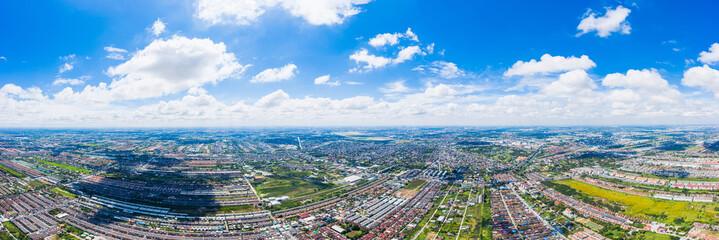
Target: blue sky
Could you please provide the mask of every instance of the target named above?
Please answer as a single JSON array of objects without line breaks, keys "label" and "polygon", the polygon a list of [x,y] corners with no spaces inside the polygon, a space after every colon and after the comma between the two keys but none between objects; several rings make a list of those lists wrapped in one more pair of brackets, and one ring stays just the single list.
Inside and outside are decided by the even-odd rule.
[{"label": "blue sky", "polygon": [[0,125],[7,127],[262,126],[430,125],[624,125],[647,124],[717,124],[719,117],[719,43],[719,18],[715,1],[557,1],[550,3],[531,1],[439,1],[333,0],[320,1],[252,0],[191,0],[185,1],[7,1],[0,3],[0,95],[0,104],[6,114],[0,117]]}]

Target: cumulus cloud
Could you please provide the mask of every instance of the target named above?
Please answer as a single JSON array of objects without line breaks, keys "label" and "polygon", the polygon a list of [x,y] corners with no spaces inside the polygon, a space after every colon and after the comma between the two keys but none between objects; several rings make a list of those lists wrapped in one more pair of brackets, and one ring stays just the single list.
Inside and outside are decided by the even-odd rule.
[{"label": "cumulus cloud", "polygon": [[82,92],[75,92],[71,89],[67,88],[55,95],[56,98],[67,101],[84,101],[107,102],[121,100],[143,99],[163,96],[208,84],[214,84],[225,79],[235,77],[244,71],[245,67],[238,63],[234,54],[227,52],[224,43],[215,43],[209,39],[188,38],[174,35],[171,39],[159,39],[155,40],[143,49],[135,52],[129,60],[119,65],[107,69],[107,75],[114,78],[111,84],[101,83],[96,86],[86,86]]},{"label": "cumulus cloud", "polygon": [[78,85],[86,83],[83,81],[90,78],[90,76],[83,76],[79,78],[56,78],[52,85]]},{"label": "cumulus cloud", "polygon": [[23,89],[23,88],[14,84],[5,84],[0,90],[0,97],[2,98],[15,97],[19,99],[40,100],[46,99],[47,97],[43,95],[42,90],[37,87],[31,87],[27,89]]},{"label": "cumulus cloud", "polygon": [[[471,94],[477,89],[472,86],[442,84],[429,84],[422,92],[396,95],[392,101],[364,96],[356,96],[340,99],[320,97],[292,97],[281,89],[248,103],[242,101],[227,103],[218,100],[199,87],[189,89],[187,95],[173,100],[165,100],[135,108],[111,104],[95,106],[86,102],[65,102],[49,99],[37,88],[24,89],[13,84],[0,88],[0,106],[4,107],[0,119],[2,126],[79,126],[136,126],[240,126],[297,125],[303,126],[358,125],[510,125],[617,124],[663,124],[687,121],[694,123],[716,123],[719,116],[719,104],[701,99],[689,99],[669,104],[651,99],[652,93],[640,87],[617,87],[606,93],[593,88],[591,101],[584,101],[579,94],[555,98],[545,96],[547,92],[530,93],[519,95]],[[560,76],[563,87],[557,92],[566,93],[594,87],[579,69]],[[411,91],[406,87],[398,92],[405,93]],[[637,86],[632,84],[619,84],[623,86]],[[630,72],[622,75],[632,77]]]},{"label": "cumulus cloud", "polygon": [[125,55],[123,55],[127,53],[127,50],[119,48],[117,48],[110,46],[108,46],[103,48],[109,54],[105,57],[108,58],[116,60],[123,60],[125,59]]},{"label": "cumulus cloud", "polygon": [[63,73],[67,71],[72,70],[74,67],[72,63],[67,63],[67,62],[65,63],[59,67],[59,69],[58,73]]},{"label": "cumulus cloud", "polygon": [[242,112],[246,107],[242,102],[235,105],[229,106],[215,99],[212,95],[200,94],[198,95],[187,95],[178,100],[162,101],[156,104],[143,106],[134,111],[134,116],[145,118],[152,118],[166,120],[191,119],[201,119],[210,120],[220,118],[229,118],[235,112]]},{"label": "cumulus cloud", "polygon": [[379,91],[385,94],[390,94],[403,93],[411,91],[411,89],[405,86],[404,82],[405,81],[401,80],[399,81],[389,82],[385,84],[385,86],[379,89]]},{"label": "cumulus cloud", "polygon": [[616,88],[618,87],[638,90],[643,95],[648,96],[650,100],[665,103],[674,103],[681,100],[682,96],[680,92],[673,87],[660,75],[656,69],[645,69],[641,70],[628,70],[626,74],[616,73],[607,75],[602,81],[602,85],[607,87]]},{"label": "cumulus cloud", "polygon": [[163,22],[158,18],[148,30],[151,33],[155,36],[157,37],[165,31],[165,23]]},{"label": "cumulus cloud", "polygon": [[705,64],[714,64],[719,63],[719,43],[715,43],[710,46],[710,47],[708,51],[703,51],[700,53],[700,57],[697,59],[701,62]]},{"label": "cumulus cloud", "polygon": [[587,33],[595,31],[597,32],[597,36],[602,37],[607,37],[615,32],[619,32],[622,34],[630,34],[631,28],[627,20],[626,19],[631,11],[628,9],[618,5],[615,9],[607,8],[605,15],[598,17],[596,15],[591,9],[587,11],[577,28],[580,32],[575,35],[580,36]]},{"label": "cumulus cloud", "polygon": [[419,46],[410,46],[401,49],[395,58],[390,58],[369,54],[368,50],[363,48],[350,55],[349,59],[354,60],[357,65],[355,68],[350,69],[350,72],[366,72],[370,71],[374,69],[383,67],[389,64],[398,64],[413,59],[415,55],[426,55]]},{"label": "cumulus cloud", "polygon": [[606,94],[605,99],[611,102],[636,102],[641,100],[641,95],[635,91],[631,89],[616,89],[618,90],[613,90]]},{"label": "cumulus cloud", "polygon": [[289,100],[289,95],[282,90],[280,89],[268,95],[264,96],[257,101],[254,105],[255,107],[268,108],[276,107]]},{"label": "cumulus cloud", "polygon": [[289,80],[290,78],[294,77],[297,71],[297,66],[293,64],[288,64],[280,68],[270,68],[263,71],[253,77],[249,82],[256,83],[277,82],[285,80]]},{"label": "cumulus cloud", "polygon": [[447,85],[443,84],[439,84],[437,85],[432,87],[432,86],[428,87],[424,92],[424,96],[431,97],[448,97],[456,95],[458,91]]},{"label": "cumulus cloud", "polygon": [[74,61],[73,61],[76,55],[75,54],[71,54],[71,55],[59,57],[65,62],[59,67],[58,72],[58,74],[61,74],[68,71],[72,70],[74,67]]},{"label": "cumulus cloud", "polygon": [[330,75],[328,74],[329,75],[325,75],[315,78],[314,80],[314,84],[317,85],[324,85],[335,86],[339,86],[341,82],[337,81],[329,81],[330,79]]},{"label": "cumulus cloud", "polygon": [[413,41],[417,42],[419,41],[417,35],[411,31],[409,27],[405,33],[388,33],[378,34],[374,37],[369,40],[368,44],[376,48],[379,48],[385,46],[393,46],[398,44],[400,39],[403,38]]},{"label": "cumulus cloud", "polygon": [[540,59],[540,62],[533,59],[528,62],[518,61],[503,74],[507,77],[516,76],[526,76],[538,74],[546,74],[570,71],[579,69],[586,70],[595,67],[596,65],[588,56],[584,55],[578,58],[573,56],[569,57],[556,56],[552,56],[548,54],[544,54]]},{"label": "cumulus cloud", "polygon": [[[363,48],[350,55],[350,59],[355,61],[358,66],[350,70],[350,72],[361,71],[369,71],[373,69],[380,68],[392,62],[392,59],[380,56],[369,54],[368,50]],[[359,66],[363,64],[365,66]]]},{"label": "cumulus cloud", "polygon": [[594,82],[584,70],[578,69],[580,70],[574,70],[560,75],[557,81],[555,81],[541,89],[544,94],[552,96],[569,96],[586,95],[590,94],[593,89],[597,88],[597,86]]},{"label": "cumulus cloud", "polygon": [[390,46],[397,45],[399,42],[399,38],[403,35],[400,33],[382,33],[384,34],[379,34],[369,40],[369,45],[373,46],[373,47],[377,48],[388,45]]},{"label": "cumulus cloud", "polygon": [[392,62],[396,64],[404,62],[408,60],[410,60],[416,55],[425,55],[425,54],[421,49],[419,46],[412,46],[401,49],[397,56]]},{"label": "cumulus cloud", "polygon": [[196,3],[196,17],[211,24],[233,24],[248,25],[255,21],[264,14],[267,9],[278,6],[288,12],[293,16],[302,18],[309,23],[315,25],[330,25],[341,24],[348,18],[361,12],[359,5],[365,5],[372,0],[241,0],[237,1],[233,0],[198,0]]},{"label": "cumulus cloud", "polygon": [[693,87],[699,87],[705,90],[713,92],[716,98],[719,98],[719,71],[711,68],[706,65],[700,67],[694,67],[689,69],[685,71],[684,76],[682,80],[682,84],[686,86]]}]

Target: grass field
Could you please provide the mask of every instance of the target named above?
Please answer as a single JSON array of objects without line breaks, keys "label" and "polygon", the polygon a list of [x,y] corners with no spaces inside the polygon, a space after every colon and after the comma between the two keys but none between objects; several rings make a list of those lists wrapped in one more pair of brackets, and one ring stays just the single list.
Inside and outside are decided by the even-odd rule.
[{"label": "grass field", "polygon": [[257,184],[253,183],[254,187],[260,196],[264,198],[267,197],[275,197],[288,196],[293,198],[309,194],[326,189],[332,188],[334,184],[327,184],[305,180],[290,178],[286,178],[268,177],[268,178],[258,181]]},{"label": "grass field", "polygon": [[423,186],[427,183],[427,181],[422,179],[415,179],[411,181],[401,188],[411,190],[417,190]]},{"label": "grass field", "polygon": [[92,172],[86,169],[72,166],[62,164],[48,161],[43,160],[39,159],[35,159],[39,162],[40,162],[57,167],[73,171],[75,171],[89,174],[92,173]]},{"label": "grass field", "polygon": [[[644,231],[642,231],[635,233],[632,237],[632,239],[643,240],[673,240],[672,236],[656,233]],[[680,239],[678,238],[677,238],[675,239]]]},{"label": "grass field", "polygon": [[525,150],[516,149],[497,145],[487,145],[485,146],[478,146],[466,147],[462,148],[463,151],[481,156],[482,157],[506,162],[511,161],[519,157],[527,157],[532,153]]},{"label": "grass field", "polygon": [[17,226],[10,222],[4,222],[2,223],[5,228],[11,234],[17,239],[31,239],[25,235]]},{"label": "grass field", "polygon": [[75,194],[71,193],[66,190],[59,187],[54,187],[50,189],[52,191],[63,196],[71,199],[75,199],[77,197]]},{"label": "grass field", "polygon": [[26,183],[28,183],[28,185],[33,186],[31,187],[38,189],[36,188],[41,188],[46,185],[45,184],[39,181],[31,181]]},{"label": "grass field", "polygon": [[3,165],[0,165],[0,171],[7,173],[13,176],[18,178],[22,178],[26,176],[25,175],[9,168]]},{"label": "grass field", "polygon": [[699,203],[676,201],[661,200],[659,199],[628,194],[605,189],[574,180],[560,180],[553,183],[564,185],[584,194],[601,198],[624,206],[621,212],[626,215],[669,224],[674,225],[683,225],[690,224],[695,221],[712,224],[719,223],[716,217],[719,212],[719,204],[715,203]]}]

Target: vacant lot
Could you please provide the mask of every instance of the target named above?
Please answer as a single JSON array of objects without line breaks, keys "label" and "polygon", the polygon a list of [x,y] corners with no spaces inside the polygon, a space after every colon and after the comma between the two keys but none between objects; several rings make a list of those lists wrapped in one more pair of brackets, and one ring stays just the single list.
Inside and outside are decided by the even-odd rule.
[{"label": "vacant lot", "polygon": [[427,182],[426,180],[420,179],[415,179],[411,181],[404,186],[403,185],[403,189],[412,190],[416,190],[420,189],[420,187],[424,186]]},{"label": "vacant lot", "polygon": [[35,159],[39,162],[40,162],[57,167],[73,171],[75,171],[89,174],[92,172],[86,169],[72,166],[71,166],[53,162],[43,160],[39,159]]},{"label": "vacant lot", "polygon": [[319,191],[333,187],[333,184],[328,184],[306,180],[290,178],[267,177],[268,178],[255,182],[253,185],[258,193],[262,198],[288,196],[293,198],[313,193],[314,192]]},{"label": "vacant lot", "polygon": [[463,151],[481,156],[482,157],[502,161],[511,161],[519,157],[528,157],[531,153],[531,152],[524,150],[501,146],[495,145],[490,145],[486,146],[478,146],[464,147],[460,149]]},{"label": "vacant lot", "polygon": [[414,190],[400,189],[393,194],[396,196],[396,197],[408,199],[415,195],[418,192]]},{"label": "vacant lot", "polygon": [[574,180],[562,180],[555,183],[567,186],[581,193],[592,196],[608,200],[623,205],[621,213],[626,215],[674,225],[682,225],[689,224],[695,221],[713,224],[717,224],[716,214],[719,213],[719,204],[715,203],[700,203],[662,200],[654,198],[632,195],[601,188]]},{"label": "vacant lot", "polygon": [[50,189],[52,191],[63,196],[71,199],[75,199],[77,197],[75,194],[71,193],[66,190],[59,187],[54,187]]}]

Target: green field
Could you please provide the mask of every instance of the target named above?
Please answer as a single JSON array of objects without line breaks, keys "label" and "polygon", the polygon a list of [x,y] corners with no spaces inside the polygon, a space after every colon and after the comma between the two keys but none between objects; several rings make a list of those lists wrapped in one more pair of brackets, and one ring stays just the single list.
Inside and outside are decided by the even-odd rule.
[{"label": "green field", "polygon": [[669,224],[674,225],[685,225],[690,224],[696,221],[711,224],[717,224],[719,221],[715,217],[719,212],[719,204],[715,203],[700,203],[662,200],[654,198],[633,195],[601,188],[574,180],[560,180],[553,183],[566,186],[582,194],[607,200],[622,205],[622,209],[619,212],[626,215]]},{"label": "green field", "polygon": [[39,181],[31,181],[26,183],[28,183],[28,185],[33,186],[31,187],[38,189],[36,188],[41,188],[45,186],[45,184]]},{"label": "green field", "polygon": [[67,191],[68,190],[63,189],[59,187],[54,187],[50,189],[52,191],[63,196],[71,199],[75,199],[76,197],[76,195]]},{"label": "green field", "polygon": [[299,179],[274,177],[269,177],[252,183],[255,189],[261,197],[265,198],[268,197],[275,197],[288,196],[293,198],[313,193],[319,191],[331,188],[335,185]]},{"label": "green field", "polygon": [[31,239],[25,235],[17,226],[10,222],[4,222],[2,223],[5,228],[11,234],[17,239]]},{"label": "green field", "polygon": [[86,169],[72,166],[62,164],[48,161],[43,160],[39,159],[35,159],[39,162],[40,162],[57,167],[73,171],[75,171],[89,174],[92,173],[92,172]]},{"label": "green field", "polygon": [[0,164],[0,171],[4,172],[18,178],[22,178],[26,176],[25,175],[9,168],[5,166]]},{"label": "green field", "polygon": [[427,183],[427,181],[422,179],[415,179],[411,181],[401,188],[411,190],[417,190],[423,186]]},{"label": "green field", "polygon": [[485,146],[478,146],[464,147],[460,149],[463,151],[481,156],[482,157],[506,162],[514,160],[518,157],[528,157],[531,153],[531,152],[524,150],[501,146],[495,145],[489,145]]}]

